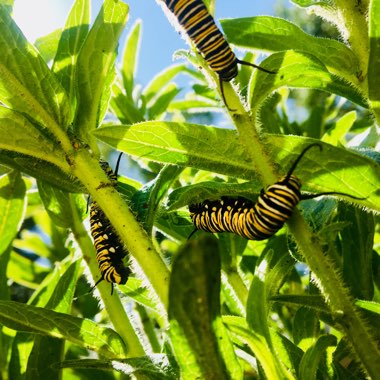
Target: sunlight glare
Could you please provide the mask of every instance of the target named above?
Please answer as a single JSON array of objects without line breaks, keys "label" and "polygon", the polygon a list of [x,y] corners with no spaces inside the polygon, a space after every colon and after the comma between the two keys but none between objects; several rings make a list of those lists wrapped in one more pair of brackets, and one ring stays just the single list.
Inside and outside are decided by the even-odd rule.
[{"label": "sunlight glare", "polygon": [[33,42],[37,38],[49,34],[58,28],[63,27],[72,3],[71,1],[53,0],[16,0],[13,7],[14,12],[13,17],[20,28],[29,41]]}]

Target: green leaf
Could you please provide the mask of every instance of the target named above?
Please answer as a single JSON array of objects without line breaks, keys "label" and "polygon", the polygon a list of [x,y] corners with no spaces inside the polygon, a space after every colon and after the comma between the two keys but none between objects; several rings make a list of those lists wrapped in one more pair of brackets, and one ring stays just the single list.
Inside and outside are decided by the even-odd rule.
[{"label": "green leaf", "polygon": [[142,24],[140,20],[132,26],[130,31],[126,39],[122,61],[121,72],[124,86],[127,96],[132,99],[132,95],[134,86],[134,79],[136,72],[138,59],[139,47],[141,39],[141,28]]},{"label": "green leaf", "polygon": [[28,251],[42,257],[50,258],[51,253],[50,248],[43,239],[43,237],[37,233],[27,230],[23,230],[21,233],[20,239],[15,239],[13,243],[13,247],[19,250]]},{"label": "green leaf", "polygon": [[29,355],[27,368],[25,374],[25,380],[32,380],[40,378],[46,380],[54,380],[60,377],[60,371],[51,367],[51,365],[62,360],[64,352],[64,341],[60,339],[37,335],[34,339],[33,349]]},{"label": "green leaf", "polygon": [[[53,222],[59,227],[68,228],[72,228],[77,217],[76,213],[80,211],[81,215],[85,214],[86,205],[82,195],[79,196],[79,197],[61,190],[43,181],[38,181],[37,184],[41,199],[43,201],[45,208]],[[76,210],[73,210],[71,204],[71,197],[78,206]]]},{"label": "green leaf", "polygon": [[169,304],[170,334],[175,354],[181,369],[181,378],[197,378],[242,379],[241,369],[236,357],[233,348],[221,319],[220,310],[220,260],[218,252],[218,246],[214,238],[205,235],[205,238],[188,242],[180,251],[173,262],[171,279],[169,291]]},{"label": "green leaf", "polygon": [[169,83],[173,79],[179,74],[187,70],[186,65],[182,64],[178,65],[174,65],[169,67],[165,69],[161,72],[144,88],[143,93],[144,96],[149,108],[153,105],[149,103],[153,100],[152,99],[156,98]]},{"label": "green leaf", "polygon": [[[248,156],[244,151],[244,147],[238,144],[238,135],[233,131],[224,129],[210,128],[199,125],[184,123],[162,122],[146,122],[128,126],[103,127],[93,132],[95,136],[108,144],[133,155],[151,158],[155,156],[155,161],[182,166],[193,166],[207,170],[225,173],[231,175],[246,175],[252,170],[252,166],[248,161]],[[242,156],[246,160],[241,162]]]},{"label": "green leaf", "polygon": [[7,278],[11,279],[15,282],[23,286],[33,289],[37,288],[38,284],[40,284],[44,277],[50,272],[50,268],[43,266],[39,263],[23,256],[13,251],[12,251],[10,259],[8,263],[7,274]]},{"label": "green leaf", "polygon": [[322,138],[322,142],[323,141],[332,145],[338,146],[340,144],[345,145],[345,137],[355,122],[357,118],[357,111],[350,111],[343,115],[340,119],[336,121],[334,126],[327,131]]},{"label": "green leaf", "polygon": [[[7,271],[8,263],[10,259],[11,247],[9,244],[8,248],[3,251],[0,251],[0,299],[3,300],[9,300],[10,298],[10,288],[8,284]],[[1,353],[3,347],[1,343],[3,339],[7,340],[3,335],[0,326],[0,353]],[[0,368],[2,368],[1,363],[3,357],[0,355]]]},{"label": "green leaf", "polygon": [[42,132],[25,117],[23,115],[8,108],[0,106],[0,133],[2,137],[0,141],[0,148],[20,153],[34,157],[41,160],[48,161],[58,166],[69,168],[64,159],[64,156],[55,143]]},{"label": "green leaf", "polygon": [[7,12],[12,13],[14,4],[14,0],[0,0],[0,5],[4,5],[4,7],[9,11]]},{"label": "green leaf", "polygon": [[166,235],[179,242],[185,241],[190,235],[193,232],[194,228],[193,224],[189,221],[188,216],[188,212],[174,212],[162,213],[160,212],[159,216],[155,222],[155,227]]},{"label": "green leaf", "polygon": [[61,38],[62,30],[58,29],[40,38],[37,38],[34,44],[37,49],[44,60],[47,63],[53,59],[56,53],[58,47],[60,36]]},{"label": "green leaf", "polygon": [[[237,132],[230,130],[186,123],[162,122],[146,122],[129,126],[121,125],[103,127],[93,132],[97,138],[115,148],[126,153],[158,162],[184,166],[188,166],[250,180],[255,178],[254,166],[243,146],[239,141]],[[349,150],[335,147],[319,142],[323,149],[306,156],[297,167],[296,174],[304,184],[304,190],[314,193],[332,191],[341,192],[358,197],[366,197],[366,200],[355,200],[355,203],[364,205],[370,209],[380,211],[380,195],[377,190],[379,186],[380,170],[380,165],[368,158]],[[266,142],[271,149],[270,153],[272,160],[282,168],[290,168],[303,148],[317,140],[294,136],[266,135]],[[252,189],[254,193],[260,189]]]},{"label": "green leaf", "polygon": [[249,90],[249,103],[252,109],[257,109],[272,92],[284,86],[292,88],[310,88],[324,91],[342,96],[355,103],[363,107],[367,108],[368,106],[364,97],[357,88],[342,78],[330,73],[322,61],[310,54],[298,51],[289,50],[285,52],[274,53],[264,61],[265,67],[274,70],[278,70],[276,74],[270,74],[257,70],[252,77]]},{"label": "green leaf", "polygon": [[113,93],[110,102],[110,106],[112,110],[115,115],[122,123],[133,124],[139,122],[144,121],[144,112],[138,108],[134,102],[133,98],[124,95],[123,91],[116,83],[112,87],[112,91]]},{"label": "green leaf", "polygon": [[34,335],[23,333],[18,333],[14,339],[12,347],[12,354],[9,366],[9,370],[10,378],[17,380],[24,380],[29,356],[31,350],[33,345],[33,338],[30,338]]},{"label": "green leaf", "polygon": [[269,299],[271,295],[277,294],[284,281],[285,278],[293,267],[295,263],[294,259],[289,256],[286,251],[277,251],[275,257],[272,249],[269,249],[267,254],[263,258],[259,266],[256,268],[254,277],[249,290],[247,305],[247,322],[253,331],[266,339],[269,348],[275,357],[275,354],[269,330],[268,319],[270,308],[270,304]]},{"label": "green leaf", "polygon": [[356,56],[346,45],[336,40],[316,37],[306,33],[300,28],[294,24],[286,20],[279,18],[267,16],[259,16],[255,17],[222,20],[221,24],[229,42],[240,47],[264,50],[274,52],[280,52],[286,50],[298,50],[313,55],[321,61],[330,69],[335,73],[341,75],[351,78],[354,83],[358,82],[356,76],[359,69],[359,64]]},{"label": "green leaf", "polygon": [[73,5],[61,35],[54,59],[52,69],[58,80],[66,91],[71,102],[72,110],[76,103],[75,100],[76,83],[75,70],[77,58],[88,32],[90,20],[90,0],[76,0]]},{"label": "green leaf", "polygon": [[[174,190],[168,195],[168,199],[165,206],[167,211],[171,211],[192,204],[201,202],[206,199],[212,200],[219,199],[223,196],[229,196],[234,197],[241,196],[256,201],[262,186],[258,181],[251,181],[243,183],[230,183],[206,181],[193,185],[183,186]],[[253,189],[259,189],[256,191]]]},{"label": "green leaf", "polygon": [[177,179],[183,168],[171,165],[166,165],[160,172],[155,179],[145,185],[141,189],[136,192],[132,198],[132,208],[137,214],[138,220],[143,223],[144,227],[148,232],[150,234],[153,227],[155,217],[157,213],[157,210],[162,199],[169,189],[171,184]]},{"label": "green leaf", "polygon": [[[38,179],[41,179],[60,189],[70,192],[75,192],[80,193],[84,192],[83,185],[75,178],[70,175],[59,167],[46,161],[37,160],[33,157],[5,150],[0,150],[0,163],[6,166],[20,171],[30,175]],[[61,165],[65,167],[66,162],[62,160]]]},{"label": "green leaf", "polygon": [[[62,341],[55,338],[18,332],[15,339],[14,349],[12,359],[12,370],[19,373],[30,372],[35,370],[43,372],[46,377],[51,370],[49,363],[60,361]],[[33,295],[29,302],[35,306],[40,306],[54,308],[59,311],[70,311],[72,299],[74,293],[76,281],[81,264],[79,260],[73,262],[69,256],[63,263],[55,267],[54,271],[47,276]],[[32,357],[30,356],[33,349],[34,353]],[[13,377],[17,377],[13,371]],[[28,372],[26,369],[28,363]]]},{"label": "green leaf", "polygon": [[2,373],[8,374],[9,363],[9,359],[12,347],[13,337],[9,336],[4,330],[6,330],[1,327],[0,328],[0,369]]},{"label": "green leaf", "polygon": [[319,295],[291,295],[293,294],[286,295],[283,294],[270,297],[271,301],[279,302],[285,306],[289,307],[294,308],[304,307],[310,309],[323,321],[333,327],[339,329],[338,318],[340,316],[332,316],[330,308],[323,297]]},{"label": "green leaf", "polygon": [[225,234],[221,234],[218,237],[219,244],[221,253],[222,269],[226,272],[228,277],[231,273],[238,275],[237,268],[238,257],[242,256],[245,249],[248,243],[248,240],[236,234],[227,233]]},{"label": "green leaf", "polygon": [[135,277],[130,277],[125,285],[119,285],[118,288],[127,296],[133,298],[137,302],[145,307],[154,311],[158,311],[158,305],[156,300],[152,296],[151,292],[143,283],[141,279],[133,278]]},{"label": "green leaf", "polygon": [[[31,301],[36,305],[45,307],[52,310],[66,313],[70,312],[73,297],[81,263],[79,259],[73,262],[69,257],[63,264],[62,268],[56,267],[54,273],[46,278],[38,291],[38,295],[34,294]],[[34,379],[38,378],[51,379],[56,379],[60,371],[52,367],[53,364],[62,360],[64,352],[64,340],[55,338],[48,336],[36,335],[34,339],[34,344],[29,357],[26,373],[26,379]]]},{"label": "green leaf", "polygon": [[367,301],[362,300],[358,300],[354,302],[356,305],[362,308],[370,311],[374,313],[380,314],[380,303]]},{"label": "green leaf", "polygon": [[363,380],[363,368],[358,361],[353,360],[352,349],[351,347],[345,339],[341,339],[338,344],[333,353],[334,376],[337,379]]},{"label": "green leaf", "polygon": [[0,99],[4,104],[17,111],[27,114],[30,118],[35,120],[58,136],[60,136],[60,130],[68,127],[69,121],[69,106],[68,99],[64,91],[42,58],[34,47],[30,45],[7,11],[4,6],[0,6],[0,58]]},{"label": "green leaf", "polygon": [[78,57],[76,75],[78,94],[78,103],[75,128],[79,129],[79,133],[86,141],[88,132],[97,127],[102,118],[103,108],[102,107],[103,94],[111,89],[106,87],[114,73],[114,65],[119,38],[123,30],[128,17],[128,6],[121,1],[113,0],[105,0],[103,5],[81,49]]},{"label": "green leaf", "polygon": [[150,120],[157,118],[165,112],[167,111],[168,107],[171,102],[181,90],[177,88],[176,84],[170,82],[166,87],[162,89],[159,95],[155,99],[154,97],[154,102],[148,111],[148,116]]},{"label": "green leaf", "polygon": [[123,197],[129,201],[130,201],[132,197],[137,190],[141,189],[142,185],[137,181],[127,177],[121,176],[119,173],[118,178],[118,180],[117,189],[119,193],[123,194]]},{"label": "green leaf", "polygon": [[175,113],[176,111],[187,112],[194,110],[194,112],[199,112],[200,109],[202,112],[206,112],[211,111],[216,108],[219,110],[218,106],[215,100],[210,100],[212,101],[207,100],[199,99],[186,98],[185,100],[176,100],[171,102],[166,110],[171,113]]},{"label": "green leaf", "polygon": [[275,295],[270,297],[271,300],[282,303],[289,306],[294,306],[307,307],[314,310],[318,313],[329,313],[330,311],[329,307],[326,303],[324,298],[319,295],[286,295],[280,294],[282,295]]},{"label": "green leaf", "polygon": [[368,66],[368,89],[369,97],[372,108],[376,113],[378,121],[380,118],[380,95],[379,91],[380,85],[380,22],[379,18],[380,10],[380,0],[370,0],[369,17],[369,34],[370,50]]},{"label": "green leaf", "polygon": [[294,318],[293,325],[293,337],[294,343],[300,347],[304,350],[308,349],[315,341],[320,334],[320,330],[319,321],[317,315],[314,310],[304,307],[300,307],[297,311]]},{"label": "green leaf", "polygon": [[24,182],[21,177],[19,172],[13,171],[0,177],[0,237],[1,235],[0,244],[0,256],[5,251],[12,241],[19,230],[23,221],[26,207],[26,187]]},{"label": "green leaf", "polygon": [[39,287],[29,300],[27,304],[38,307],[44,307],[57,312],[66,313],[70,312],[76,284],[80,270],[81,264],[80,260],[73,260],[72,257],[68,257],[59,264],[55,266],[54,271],[49,274],[40,285]]},{"label": "green leaf", "polygon": [[0,323],[15,330],[36,333],[58,338],[65,339],[71,342],[96,351],[100,354],[110,358],[121,357],[125,351],[124,343],[118,334],[110,328],[101,327],[96,323],[86,319],[79,318],[45,309],[19,303],[12,301],[0,301]]},{"label": "green leaf", "polygon": [[144,357],[126,359],[112,360],[97,360],[93,359],[67,360],[55,365],[60,368],[87,369],[85,370],[91,369],[114,370],[130,376],[134,375],[137,377],[141,375],[151,380],[160,380],[162,379],[167,380],[171,379],[174,380],[179,378],[178,368],[174,367],[173,366],[167,355],[161,354],[152,354],[152,355]]},{"label": "green leaf", "polygon": [[374,287],[372,271],[372,263],[373,247],[375,228],[373,215],[362,210],[351,206],[343,204],[339,206],[338,217],[338,221],[346,221],[350,223],[340,232],[341,246],[343,261],[343,275],[346,284],[350,286],[353,296],[361,299],[372,300],[374,293]]},{"label": "green leaf", "polygon": [[317,370],[321,361],[326,353],[327,348],[331,346],[335,346],[337,344],[337,340],[335,336],[331,335],[321,335],[315,344],[306,351],[301,361],[299,371],[299,379],[315,379],[317,374]]},{"label": "green leaf", "polygon": [[294,3],[301,7],[313,7],[315,6],[330,9],[328,8],[332,8],[330,4],[331,4],[331,1],[327,0],[321,0],[323,1],[317,0],[290,0]]},{"label": "green leaf", "polygon": [[272,331],[272,338],[275,344],[276,349],[278,353],[286,367],[290,369],[291,373],[298,373],[299,365],[302,358],[304,354],[303,350],[293,343],[293,342],[283,335]]},{"label": "green leaf", "polygon": [[244,344],[247,344],[252,351],[262,367],[267,379],[295,379],[278,361],[276,356],[272,354],[263,336],[260,335],[249,329],[244,318],[231,316],[224,316],[223,321],[232,333],[238,337]]}]

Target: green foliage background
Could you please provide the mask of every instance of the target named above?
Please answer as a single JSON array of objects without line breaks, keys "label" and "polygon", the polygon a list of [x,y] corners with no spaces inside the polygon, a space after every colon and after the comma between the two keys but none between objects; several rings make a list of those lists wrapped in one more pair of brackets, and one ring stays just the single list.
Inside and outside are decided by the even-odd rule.
[{"label": "green foliage background", "polygon": [[[380,0],[344,1],[293,0],[298,12],[281,11],[282,18],[264,16],[220,20],[229,43],[245,51],[244,60],[255,61],[255,50],[268,53],[260,64],[275,75],[242,66],[234,83],[223,84],[229,110],[221,103],[218,79],[195,49],[175,53],[184,61],[157,74],[145,88],[135,82],[142,23],[134,24],[123,47],[117,45],[128,18],[128,1],[106,0],[95,21],[90,20],[90,0],[75,0],[64,29],[29,44],[11,17],[13,1],[0,1],[0,351],[0,379],[77,379],[94,378],[196,379],[347,379],[380,378],[379,342],[380,336],[380,274],[378,213],[380,209],[379,125],[380,115]],[[193,228],[186,205],[227,195],[256,199],[262,187],[270,184],[287,171],[303,148],[318,140],[323,147],[322,152],[308,152],[296,170],[306,193],[336,191],[364,199],[325,197],[302,202],[284,229],[267,241],[254,242],[229,234],[212,236],[199,232],[186,241]],[[101,206],[130,253],[133,276],[111,294],[110,284],[103,282],[90,295],[89,288],[100,276],[87,223],[86,198],[88,194]],[[139,172],[140,182],[121,174],[117,190],[104,185],[108,180],[98,163],[100,157],[113,161],[115,151],[124,152],[123,165]],[[308,11],[324,18],[315,23],[305,17]],[[180,74],[186,78],[185,88],[179,88],[175,81]],[[214,1],[204,1],[213,10]],[[114,63],[121,52],[120,66]]]}]

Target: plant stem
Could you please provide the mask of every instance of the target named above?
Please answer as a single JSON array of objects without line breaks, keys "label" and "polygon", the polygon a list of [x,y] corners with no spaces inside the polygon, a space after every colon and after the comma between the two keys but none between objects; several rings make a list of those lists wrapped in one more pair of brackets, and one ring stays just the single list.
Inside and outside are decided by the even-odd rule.
[{"label": "plant stem", "polygon": [[324,255],[321,243],[312,232],[309,226],[301,216],[297,208],[288,223],[289,228],[297,242],[298,247],[304,256],[310,269],[316,276],[318,285],[324,295],[329,302],[333,315],[341,315],[340,323],[347,337],[372,379],[379,378],[380,370],[380,353],[377,348],[374,340],[371,336],[367,327],[353,303],[353,300],[338,271],[334,266],[334,262]]},{"label": "plant stem", "polygon": [[[332,310],[338,314],[343,312],[344,324],[343,328],[354,349],[368,372],[374,379],[380,372],[380,364],[379,360],[380,355],[365,323],[354,306],[349,292],[342,282],[337,269],[331,261],[324,255],[321,243],[316,240],[308,225],[295,208],[294,215],[288,222],[291,231],[294,236],[298,246],[310,268],[318,280],[319,287],[324,295],[330,302]],[[253,111],[253,116],[248,115],[242,105],[236,106],[238,95],[229,90],[225,91],[226,100],[229,105],[233,103],[236,111],[231,113],[242,142],[249,153],[256,170],[261,177],[265,185],[274,183],[278,177],[274,171],[274,166],[265,151],[262,140],[257,130],[254,116],[258,111],[257,107]]]},{"label": "plant stem", "polygon": [[[365,78],[367,74],[369,51],[368,26],[367,20],[368,2],[361,4],[357,1],[335,0],[335,3],[339,20],[337,25],[343,35],[343,37],[347,39],[352,49],[358,58],[360,65],[361,77]],[[367,88],[366,81],[362,81],[362,88],[367,94]]]},{"label": "plant stem", "polygon": [[377,122],[378,126],[380,126],[380,96],[379,92],[380,78],[380,23],[379,19],[380,9],[380,0],[372,0],[370,4],[369,17],[369,23],[370,51],[368,73],[368,91],[371,108]]},{"label": "plant stem", "polygon": [[[323,252],[321,243],[317,242],[308,225],[296,209],[293,216],[288,223],[297,243],[309,266],[318,280],[318,285],[325,297],[330,301],[332,310],[339,314],[343,313],[343,328],[354,349],[368,372],[375,379],[380,375],[380,364],[379,360],[380,354],[363,319],[354,306],[348,290],[343,284],[334,263],[327,259]],[[246,111],[240,98],[229,83],[223,83],[225,99],[230,109],[229,113],[239,134],[241,143],[249,153],[254,167],[261,178],[264,185],[272,184],[277,180],[278,176],[274,169],[274,165],[266,151],[256,123],[256,117],[258,113],[259,105],[251,110],[251,115]],[[360,68],[365,77],[367,71],[369,45],[368,38],[368,26],[366,21],[365,14],[360,13],[352,1],[336,0],[337,5],[341,11],[341,15],[350,43],[360,62]],[[208,68],[204,66],[205,71],[218,83],[218,78]],[[367,94],[367,88],[363,88]]]},{"label": "plant stem", "polygon": [[[108,313],[110,319],[115,329],[127,345],[126,357],[137,357],[144,356],[145,352],[136,333],[132,326],[118,295],[116,291],[111,297],[111,284],[103,280],[97,287],[100,293],[103,302]],[[71,201],[71,207],[75,216],[72,227],[72,231],[77,242],[83,253],[85,253],[83,256],[91,272],[93,279],[99,278],[100,273],[96,259],[96,253],[92,242],[79,217],[75,204],[75,202]]]},{"label": "plant stem", "polygon": [[250,115],[245,109],[242,104],[240,98],[229,83],[224,83],[224,89],[225,95],[228,105],[232,104],[233,110],[229,112],[237,130],[241,141],[250,155],[255,171],[258,173],[262,180],[264,185],[268,185],[274,183],[278,177],[270,158],[266,151],[264,142],[259,134],[254,114]]},{"label": "plant stem", "polygon": [[111,184],[105,173],[100,167],[96,159],[91,156],[86,150],[78,150],[73,160],[72,169],[74,175],[78,177],[87,189],[93,198],[104,212],[125,244],[127,249],[135,258],[142,269],[160,300],[164,310],[167,311],[168,301],[168,294],[169,270],[160,256],[156,251],[150,239],[142,227],[138,223],[129,209],[116,190]]}]

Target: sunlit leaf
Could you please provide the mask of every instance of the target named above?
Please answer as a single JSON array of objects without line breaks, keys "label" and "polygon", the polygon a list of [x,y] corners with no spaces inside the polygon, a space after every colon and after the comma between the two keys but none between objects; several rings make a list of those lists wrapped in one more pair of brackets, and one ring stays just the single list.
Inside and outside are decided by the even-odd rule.
[{"label": "sunlit leaf", "polygon": [[0,301],[0,322],[4,325],[15,330],[42,334],[49,336],[68,340],[74,343],[97,351],[106,357],[123,357],[125,350],[124,343],[116,332],[109,328],[100,327],[97,323],[84,319],[75,317],[65,314],[52,311],[47,309],[35,307],[11,301]]},{"label": "sunlit leaf", "polygon": [[340,77],[329,72],[323,62],[314,56],[310,54],[298,51],[288,50],[289,51],[274,53],[263,62],[266,68],[278,70],[276,74],[269,74],[259,70],[256,71],[251,80],[249,91],[249,102],[252,109],[257,109],[268,96],[274,91],[282,87],[299,88],[308,88],[320,90],[339,95],[363,107],[368,107],[367,103],[364,97],[357,88]]},{"label": "sunlit leaf", "polygon": [[336,40],[316,37],[303,32],[301,28],[286,20],[279,18],[267,16],[258,16],[256,17],[230,19],[222,20],[221,22],[223,29],[227,36],[229,42],[241,47],[247,48],[258,49],[274,52],[288,50],[299,50],[313,55],[323,62],[327,67],[340,75],[344,75],[356,82],[357,80],[356,75],[359,69],[359,65],[358,60],[354,53],[344,44]]},{"label": "sunlit leaf", "polygon": [[142,25],[140,21],[137,21],[133,26],[126,40],[125,45],[122,62],[121,73],[122,74],[124,87],[129,98],[132,98],[132,94],[134,85],[134,77],[136,73],[137,67],[139,48],[140,43],[141,39],[141,33]]},{"label": "sunlit leaf", "polygon": [[60,136],[60,129],[64,129],[68,127],[69,114],[69,106],[68,99],[65,92],[49,69],[47,65],[34,47],[30,45],[20,30],[15,23],[4,6],[0,6],[0,49],[2,53],[0,56],[0,100],[6,105],[22,113],[26,114],[32,119],[36,120],[55,134]]},{"label": "sunlit leaf", "polygon": [[[79,99],[75,126],[80,129],[80,134],[86,138],[89,130],[97,127],[105,111],[103,101],[105,101],[104,95],[110,92],[110,79],[114,74],[113,68],[116,56],[116,49],[118,45],[118,38],[123,30],[128,17],[128,7],[123,1],[110,0],[106,0],[103,5],[81,49],[78,57],[76,74],[77,86]],[[107,89],[107,82],[109,85]]]},{"label": "sunlit leaf", "polygon": [[380,10],[380,0],[370,0],[369,19],[369,35],[370,51],[368,65],[368,89],[371,106],[376,112],[380,117],[380,96],[379,92],[380,80],[380,22],[379,18]]},{"label": "sunlit leaf", "polygon": [[[331,346],[335,346],[337,341],[336,337],[331,335],[322,335],[316,342],[314,346],[310,347],[305,353],[301,361],[299,371],[299,376],[303,379],[307,379],[316,378],[317,370],[321,361],[326,353],[327,348]],[[321,367],[323,368],[323,363],[321,363]]]},{"label": "sunlit leaf", "polygon": [[169,295],[169,318],[171,323],[170,334],[176,357],[180,365],[183,378],[207,378],[214,377],[220,379],[241,379],[241,369],[236,359],[231,343],[221,320],[220,309],[220,260],[216,241],[208,236],[207,238],[189,243],[183,247],[173,264]]},{"label": "sunlit leaf", "polygon": [[112,360],[81,359],[83,360],[67,360],[55,365],[57,367],[62,368],[85,369],[91,369],[114,370],[122,373],[126,375],[132,375],[136,374],[145,376],[151,380],[174,380],[179,378],[178,368],[172,366],[172,362],[168,360],[168,356],[161,354],[155,354],[145,357],[126,359]]},{"label": "sunlit leaf", "polygon": [[[246,179],[252,179],[256,177],[254,166],[239,139],[236,131],[185,123],[163,122],[147,122],[128,126],[109,126],[101,128],[93,132],[96,137],[117,149],[138,157],[142,156],[157,162],[166,163],[182,166],[188,166]],[[316,193],[331,191],[344,193],[365,199],[356,202],[364,205],[373,210],[380,210],[380,195],[377,190],[377,184],[380,173],[380,165],[373,161],[351,150],[337,148],[327,144],[320,143],[323,151],[316,150],[304,158],[298,166],[295,174],[304,182],[304,190]],[[267,142],[271,148],[272,159],[282,168],[289,168],[303,148],[316,140],[293,136],[266,135]],[[360,182],[360,188],[356,185]],[[345,198],[352,202],[351,198]]]},{"label": "sunlit leaf", "polygon": [[59,81],[66,91],[70,100],[72,107],[76,105],[75,98],[76,83],[75,80],[75,67],[78,55],[84,41],[88,32],[90,17],[90,0],[76,0],[73,5],[61,35],[54,60],[52,69],[55,73]]},{"label": "sunlit leaf", "polygon": [[18,171],[13,171],[0,177],[0,237],[1,235],[0,244],[0,255],[3,253],[12,241],[16,234],[19,230],[24,216],[27,198],[25,197],[26,193],[26,186]]}]

